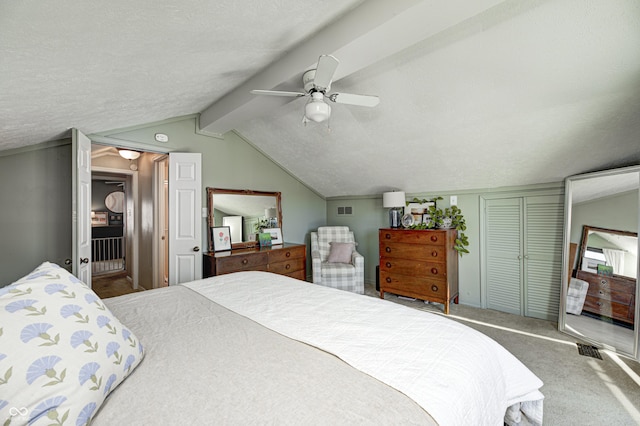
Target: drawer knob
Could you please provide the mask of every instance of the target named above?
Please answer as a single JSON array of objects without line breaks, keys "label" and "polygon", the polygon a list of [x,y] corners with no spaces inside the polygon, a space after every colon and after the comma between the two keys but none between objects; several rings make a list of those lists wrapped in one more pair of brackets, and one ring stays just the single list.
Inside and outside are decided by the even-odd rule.
[{"label": "drawer knob", "polygon": [[290,267],[290,264],[286,264],[285,269],[288,269],[286,270],[290,269],[291,265]]},{"label": "drawer knob", "polygon": [[438,274],[438,269],[434,267],[431,269],[431,273],[435,275]]},{"label": "drawer knob", "polygon": [[385,264],[387,268],[390,268],[391,267],[391,263],[390,262],[386,262],[386,264]]},{"label": "drawer knob", "polygon": [[600,283],[602,286],[606,286],[608,285],[608,281],[606,279],[602,279],[600,282]]},{"label": "drawer knob", "polygon": [[391,235],[388,233],[386,234],[385,235],[386,240],[387,239],[391,239]]},{"label": "drawer knob", "polygon": [[438,237],[436,235],[432,235],[430,238],[432,242],[436,242],[438,241]]},{"label": "drawer knob", "polygon": [[391,252],[391,248],[390,247],[386,247],[385,250],[388,254],[389,253]]},{"label": "drawer knob", "polygon": [[434,252],[433,250],[431,254],[432,256],[433,257],[437,257],[438,255],[438,253],[435,249]]},{"label": "drawer knob", "polygon": [[600,307],[604,306],[603,305],[603,303],[599,301],[595,303],[597,304],[596,305]]},{"label": "drawer knob", "polygon": [[243,259],[242,262],[243,265],[246,265],[248,263],[248,259]]},{"label": "drawer knob", "polygon": [[287,252],[286,255],[287,258],[291,256],[291,253],[289,252]]},{"label": "drawer knob", "polygon": [[390,277],[387,277],[386,280],[387,283],[391,283],[392,281]]},{"label": "drawer knob", "polygon": [[431,289],[433,292],[437,292],[438,291],[438,287],[436,285],[432,285]]},{"label": "drawer knob", "polygon": [[599,294],[602,295],[604,295],[604,292],[601,290],[599,290]]}]

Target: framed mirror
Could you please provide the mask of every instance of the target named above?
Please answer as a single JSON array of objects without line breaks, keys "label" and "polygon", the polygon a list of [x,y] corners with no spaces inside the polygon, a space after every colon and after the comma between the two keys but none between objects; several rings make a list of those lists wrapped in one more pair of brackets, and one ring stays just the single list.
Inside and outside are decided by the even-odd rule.
[{"label": "framed mirror", "polygon": [[567,178],[565,188],[565,210],[564,263],[559,324],[559,330],[583,340],[633,358],[639,359],[638,343],[640,334],[638,325],[639,309],[637,301],[640,294],[637,283],[639,267],[638,256],[638,225],[640,221],[639,189],[640,185],[640,166],[625,168],[574,176]]},{"label": "framed mirror", "polygon": [[229,226],[231,230],[232,249],[252,247],[258,246],[257,235],[262,229],[271,228],[282,228],[281,193],[260,191],[213,188],[207,187],[208,227],[208,233],[209,251],[213,251],[213,245],[211,231],[212,227]]}]

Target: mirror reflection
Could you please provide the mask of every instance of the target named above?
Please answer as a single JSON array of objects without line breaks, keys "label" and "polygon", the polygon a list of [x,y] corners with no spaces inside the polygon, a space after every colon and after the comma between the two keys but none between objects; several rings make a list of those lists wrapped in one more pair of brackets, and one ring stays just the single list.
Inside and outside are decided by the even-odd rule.
[{"label": "mirror reflection", "polygon": [[637,327],[635,315],[635,302],[638,296],[637,282],[638,266],[638,192],[640,177],[637,167],[573,177],[567,180],[567,204],[570,208],[566,226],[568,243],[566,248],[567,272],[565,295],[565,313],[562,318],[561,329],[573,335],[637,358]]},{"label": "mirror reflection", "polygon": [[[282,228],[281,197],[280,192],[271,192],[244,190],[238,190],[214,188],[207,188],[208,206],[208,223],[210,228],[216,226],[230,226],[232,247],[247,247],[255,244],[257,234],[266,228]],[[208,249],[212,250],[211,240]]]}]

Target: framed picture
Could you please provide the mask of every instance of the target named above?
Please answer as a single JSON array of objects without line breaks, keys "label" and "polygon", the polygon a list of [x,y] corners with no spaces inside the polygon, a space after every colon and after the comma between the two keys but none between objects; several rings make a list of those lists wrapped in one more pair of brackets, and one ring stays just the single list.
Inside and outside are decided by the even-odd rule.
[{"label": "framed picture", "polygon": [[107,226],[108,224],[108,212],[92,212],[91,215],[91,225],[94,226]]},{"label": "framed picture", "polygon": [[426,202],[424,203],[409,203],[405,208],[404,213],[413,215],[414,217],[418,216],[422,217],[423,214],[427,213],[430,206],[435,206],[435,202]]},{"label": "framed picture", "polygon": [[260,247],[268,247],[272,245],[271,234],[266,232],[262,232],[258,234],[258,239]]},{"label": "framed picture", "polygon": [[221,226],[219,227],[212,227],[211,229],[213,246],[214,252],[229,250],[231,250],[231,245],[230,226]]},{"label": "framed picture", "polygon": [[271,241],[272,245],[283,244],[283,240],[281,230],[281,228],[267,228],[262,231],[271,235]]},{"label": "framed picture", "polygon": [[609,265],[599,264],[597,266],[597,274],[600,275],[609,276],[613,276],[613,266]]}]

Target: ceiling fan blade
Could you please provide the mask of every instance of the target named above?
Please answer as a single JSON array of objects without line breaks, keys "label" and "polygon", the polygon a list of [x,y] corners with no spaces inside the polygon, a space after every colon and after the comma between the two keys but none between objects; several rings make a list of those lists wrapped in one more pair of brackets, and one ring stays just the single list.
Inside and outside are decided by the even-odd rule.
[{"label": "ceiling fan blade", "polygon": [[251,92],[250,93],[258,95],[280,96],[295,97],[300,97],[308,95],[306,93],[298,92],[281,91],[261,90],[251,90]]},{"label": "ceiling fan blade", "polygon": [[316,70],[313,84],[319,91],[323,91],[329,88],[331,81],[339,63],[339,61],[334,57],[330,55],[321,55],[319,58]]},{"label": "ceiling fan blade", "polygon": [[360,95],[344,93],[333,93],[327,97],[332,101],[336,103],[354,105],[371,107],[375,107],[379,104],[380,100],[378,96],[370,95]]}]

